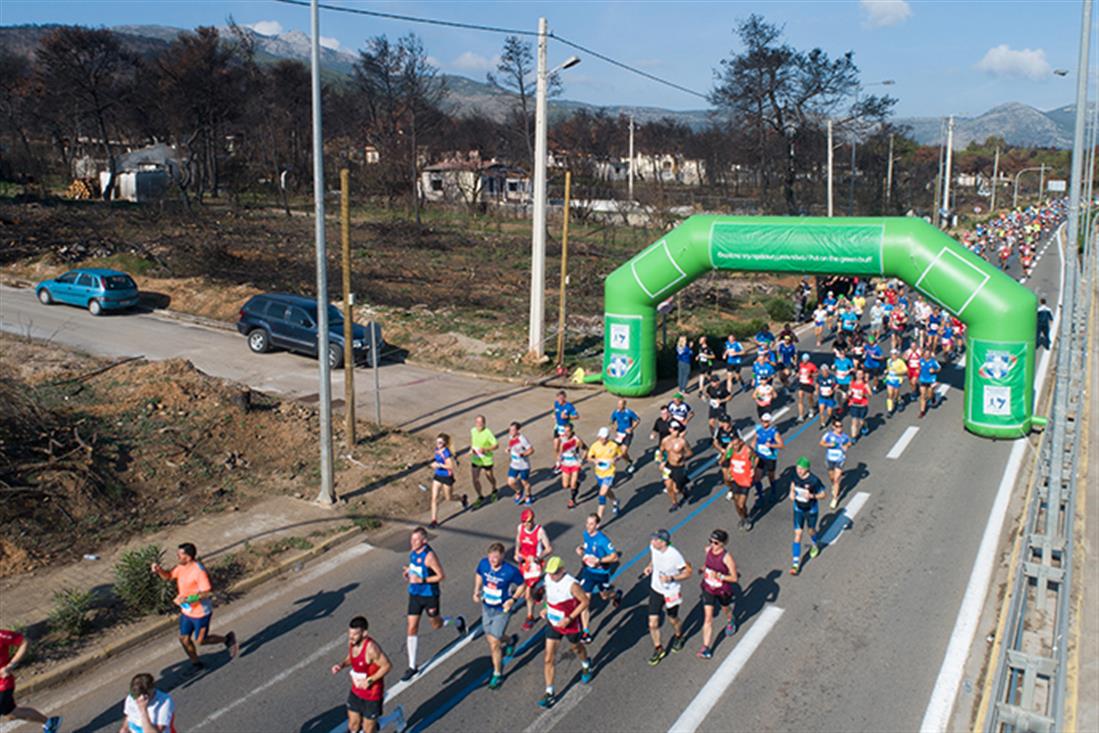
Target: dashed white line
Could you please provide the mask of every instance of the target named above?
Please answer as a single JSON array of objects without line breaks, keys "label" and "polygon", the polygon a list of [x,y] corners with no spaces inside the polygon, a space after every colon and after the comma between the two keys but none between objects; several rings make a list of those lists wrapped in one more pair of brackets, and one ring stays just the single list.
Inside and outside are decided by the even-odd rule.
[{"label": "dashed white line", "polygon": [[821,537],[820,544],[830,546],[836,542],[845,530],[852,526],[854,518],[870,498],[870,494],[866,492],[857,492],[840,511],[838,515]]},{"label": "dashed white line", "polygon": [[577,684],[561,699],[550,709],[542,713],[525,729],[523,733],[540,733],[554,729],[564,716],[576,707],[593,689],[592,684]]},{"label": "dashed white line", "polygon": [[768,606],[761,612],[760,616],[730,653],[695,697],[669,729],[669,733],[693,733],[700,728],[709,714],[717,704],[753,654],[784,613],[783,609],[773,606]]},{"label": "dashed white line", "polygon": [[915,436],[919,429],[917,426],[909,426],[885,456],[889,459],[898,459]]}]

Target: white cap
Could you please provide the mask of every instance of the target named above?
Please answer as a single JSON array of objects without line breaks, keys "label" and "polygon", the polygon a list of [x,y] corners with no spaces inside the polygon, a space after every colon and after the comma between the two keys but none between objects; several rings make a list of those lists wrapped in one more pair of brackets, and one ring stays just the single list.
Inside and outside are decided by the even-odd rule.
[{"label": "white cap", "polygon": [[609,427],[604,426],[599,429],[597,434],[599,438],[607,438],[609,435]]},{"label": "white cap", "polygon": [[768,422],[772,421],[772,416],[770,412],[769,412],[762,414],[761,419],[763,421]]}]

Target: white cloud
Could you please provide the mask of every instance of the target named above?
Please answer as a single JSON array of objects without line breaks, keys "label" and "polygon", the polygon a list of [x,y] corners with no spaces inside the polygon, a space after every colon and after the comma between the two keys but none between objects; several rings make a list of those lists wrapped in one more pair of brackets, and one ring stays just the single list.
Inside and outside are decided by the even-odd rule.
[{"label": "white cloud", "polygon": [[333,37],[320,36],[319,41],[321,46],[327,48],[334,50],[338,50],[341,48],[341,44],[339,40]]},{"label": "white cloud", "polygon": [[260,34],[267,36],[276,36],[282,34],[283,28],[280,22],[273,20],[262,20],[247,26],[247,27]]},{"label": "white cloud", "polygon": [[1006,44],[1002,44],[989,49],[981,60],[976,64],[977,69],[996,76],[1015,78],[1042,79],[1048,77],[1052,72],[1052,67],[1046,58],[1044,49],[1026,49],[1016,50],[1011,48]]},{"label": "white cloud", "polygon": [[490,58],[483,56],[471,51],[465,51],[452,61],[450,66],[455,69],[463,71],[476,72],[482,72],[494,70],[499,60],[498,57]]},{"label": "white cloud", "polygon": [[905,0],[860,0],[860,5],[866,17],[864,25],[873,28],[887,27],[899,24],[908,19],[912,14],[911,5]]},{"label": "white cloud", "polygon": [[442,65],[439,59],[431,55],[426,55],[426,62],[431,66],[438,68],[442,66]]}]

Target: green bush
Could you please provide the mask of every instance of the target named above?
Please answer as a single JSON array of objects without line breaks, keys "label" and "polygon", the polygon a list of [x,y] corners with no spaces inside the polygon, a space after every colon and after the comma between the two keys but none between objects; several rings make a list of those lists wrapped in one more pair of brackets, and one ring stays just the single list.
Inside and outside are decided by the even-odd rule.
[{"label": "green bush", "polygon": [[64,588],[53,594],[53,607],[49,615],[49,623],[51,628],[70,639],[80,637],[88,630],[89,624],[88,614],[92,606],[92,595],[90,591],[81,591],[71,588]]},{"label": "green bush", "polygon": [[761,319],[753,319],[745,321],[734,321],[729,329],[739,340],[743,341],[751,338],[763,328],[763,326],[768,325],[766,320]]},{"label": "green bush", "polygon": [[171,582],[163,580],[150,571],[152,562],[163,563],[164,553],[157,545],[149,545],[142,548],[127,551],[121,556],[114,569],[115,575],[114,592],[130,611],[140,614],[156,614],[167,613],[175,609],[173,601],[176,591]]},{"label": "green bush", "polygon": [[766,301],[765,306],[767,312],[771,319],[775,321],[779,321],[784,323],[793,321],[795,314],[795,305],[788,299],[780,297],[772,297]]}]

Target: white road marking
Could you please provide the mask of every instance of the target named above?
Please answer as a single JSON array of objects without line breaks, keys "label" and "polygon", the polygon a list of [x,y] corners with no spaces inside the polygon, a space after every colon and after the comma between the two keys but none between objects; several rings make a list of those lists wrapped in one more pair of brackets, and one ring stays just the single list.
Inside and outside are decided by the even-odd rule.
[{"label": "white road marking", "polygon": [[[307,583],[336,569],[351,560],[365,554],[375,548],[365,542],[353,546],[320,563],[294,579],[296,585],[283,584],[277,589],[238,606],[229,606],[226,613],[217,615],[219,626],[227,626],[247,614],[261,607],[270,605],[273,599],[291,592],[300,591],[299,584]],[[97,682],[73,688],[68,693],[57,698],[49,698],[49,709],[62,709],[75,701],[100,689],[106,683]],[[133,669],[151,667],[154,661],[165,654],[168,649],[163,645],[158,645],[129,664]],[[17,721],[9,721],[0,724],[0,733],[9,733],[21,724]],[[179,649],[174,637],[170,648]]]},{"label": "white road marking", "polygon": [[389,702],[433,669],[441,664],[483,634],[481,627],[470,630],[463,638],[443,653],[434,657],[422,667],[417,675],[407,682],[399,681],[387,690],[384,701]]},{"label": "white road marking", "polygon": [[885,456],[889,459],[898,459],[919,430],[917,426],[909,426]]},{"label": "white road marking", "polygon": [[[921,732],[947,731],[957,694],[991,578],[998,544],[1009,501],[1027,445],[1026,439],[1018,439],[1013,446],[993,504],[985,530],[937,679],[920,727]],[[1055,344],[1063,297],[1064,275],[1064,257],[1062,235],[1064,228],[1063,224],[1056,234],[1061,265],[1057,307],[1051,330],[1051,345]],[[1044,383],[1052,348],[1044,354],[1037,373],[1036,390]]]},{"label": "white road marking", "polygon": [[940,400],[950,391],[951,385],[943,383],[940,383],[937,392],[938,396]]},{"label": "white road marking", "polygon": [[941,667],[920,727],[922,733],[947,731],[955,700],[971,645],[977,628],[997,555],[997,548],[1011,493],[1028,444],[1025,439],[1018,439],[1013,446],[993,504]]},{"label": "white road marking", "polygon": [[839,514],[820,539],[820,544],[830,546],[836,542],[845,530],[852,526],[854,518],[870,498],[870,494],[866,492],[857,492],[841,510]]},{"label": "white road marking", "polygon": [[669,729],[669,733],[693,733],[701,727],[707,716],[717,704],[754,652],[783,615],[783,609],[775,606],[767,606],[745,635],[740,640],[695,697]]}]

